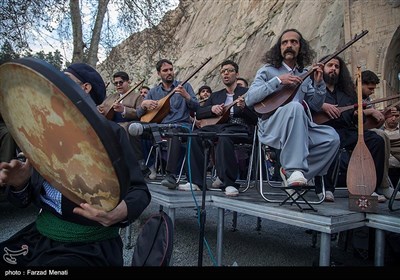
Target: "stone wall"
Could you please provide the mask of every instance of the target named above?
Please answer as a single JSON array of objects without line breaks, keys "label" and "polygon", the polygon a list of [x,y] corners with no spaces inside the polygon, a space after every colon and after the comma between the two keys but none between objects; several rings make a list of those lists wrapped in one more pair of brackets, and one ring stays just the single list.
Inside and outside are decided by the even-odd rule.
[{"label": "stone wall", "polygon": [[[349,64],[350,69],[355,69],[358,63],[365,69],[374,70],[381,79],[390,82],[391,87],[399,89],[397,74],[400,70],[399,26],[400,22],[400,1],[370,0],[307,0],[300,1],[290,0],[181,0],[179,5],[174,11],[170,11],[156,28],[134,34],[114,49],[110,56],[99,68],[105,80],[110,80],[112,73],[119,70],[127,71],[131,75],[134,82],[146,77],[146,83],[151,86],[159,82],[154,63],[161,58],[167,58],[173,61],[177,79],[184,80],[208,57],[212,57],[211,61],[197,74],[190,81],[195,91],[203,84],[209,84],[215,91],[223,87],[218,74],[219,64],[226,59],[232,59],[240,65],[240,76],[252,81],[258,68],[262,65],[261,57],[277,40],[282,31],[289,28],[296,28],[301,32],[318,54],[317,59],[327,54],[331,54],[363,30],[369,30],[368,34],[348,49],[341,55]],[[376,95],[385,95],[379,87]]]}]

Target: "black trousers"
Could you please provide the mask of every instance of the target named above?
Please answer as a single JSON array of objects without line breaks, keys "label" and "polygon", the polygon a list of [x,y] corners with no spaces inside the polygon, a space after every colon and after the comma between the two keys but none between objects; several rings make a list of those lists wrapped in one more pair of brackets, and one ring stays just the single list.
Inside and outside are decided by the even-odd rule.
[{"label": "black trousers", "polygon": [[[210,125],[194,131],[195,132],[212,132],[226,134],[230,136],[220,136],[214,139],[211,139],[215,146],[215,163],[218,176],[224,184],[224,186],[231,186],[238,187],[235,183],[238,176],[239,168],[234,150],[234,143],[251,143],[252,139],[252,130],[243,125],[235,124],[218,124],[216,125]],[[201,137],[192,137],[191,144],[190,163],[189,167],[191,170],[192,182],[200,187],[203,187],[204,161],[204,149]],[[249,137],[235,137],[234,133],[247,133]]]}]

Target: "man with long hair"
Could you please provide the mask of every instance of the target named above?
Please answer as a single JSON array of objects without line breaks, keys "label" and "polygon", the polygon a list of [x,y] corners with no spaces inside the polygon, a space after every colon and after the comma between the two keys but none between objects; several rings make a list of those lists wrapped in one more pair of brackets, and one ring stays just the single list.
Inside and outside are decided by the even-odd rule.
[{"label": "man with long hair", "polygon": [[326,87],[322,77],[322,64],[313,65],[314,75],[314,84],[310,78],[303,80],[300,76],[306,72],[305,66],[311,64],[315,53],[297,29],[288,29],[281,34],[277,42],[264,56],[265,65],[258,70],[245,98],[246,105],[252,106],[261,102],[268,96],[275,94],[283,94],[283,90],[291,90],[294,96],[290,101],[277,108],[273,114],[269,114],[259,118],[259,142],[281,151],[279,160],[281,164],[280,173],[285,187],[292,188],[305,186],[309,180],[316,176],[325,175],[334,159],[339,147],[339,138],[334,129],[328,126],[315,124],[308,116],[303,105],[303,101],[307,102],[308,106],[315,110],[319,110],[325,99]]}]

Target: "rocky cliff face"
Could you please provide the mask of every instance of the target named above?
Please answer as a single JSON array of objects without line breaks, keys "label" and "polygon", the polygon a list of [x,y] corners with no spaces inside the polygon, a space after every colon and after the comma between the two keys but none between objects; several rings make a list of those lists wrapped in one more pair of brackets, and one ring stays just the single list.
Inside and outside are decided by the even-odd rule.
[{"label": "rocky cliff face", "polygon": [[[220,63],[226,59],[232,59],[239,64],[240,76],[252,81],[258,68],[262,65],[261,59],[263,55],[277,40],[282,31],[289,28],[297,28],[309,42],[318,55],[317,59],[325,55],[330,54],[345,44],[345,6],[360,1],[342,0],[307,0],[303,1],[291,0],[181,0],[179,5],[175,10],[168,12],[159,26],[133,35],[114,49],[108,58],[99,68],[105,80],[109,80],[115,71],[124,70],[131,75],[134,82],[145,78],[148,85],[152,86],[159,82],[154,63],[161,58],[170,59],[174,64],[177,80],[185,80],[208,56],[213,59],[199,72],[190,81],[195,91],[203,84],[209,84],[214,91],[223,87],[218,72]],[[362,30],[352,30],[352,35]],[[363,1],[364,5],[368,5],[369,1]],[[386,1],[382,1],[383,5],[387,5]]]}]

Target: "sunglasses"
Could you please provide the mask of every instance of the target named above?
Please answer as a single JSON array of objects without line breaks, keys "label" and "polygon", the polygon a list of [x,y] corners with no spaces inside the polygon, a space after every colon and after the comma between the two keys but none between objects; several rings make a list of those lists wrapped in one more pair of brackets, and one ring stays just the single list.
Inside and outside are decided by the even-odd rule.
[{"label": "sunglasses", "polygon": [[113,86],[118,86],[122,85],[125,81],[117,81],[113,83],[115,85]]}]

